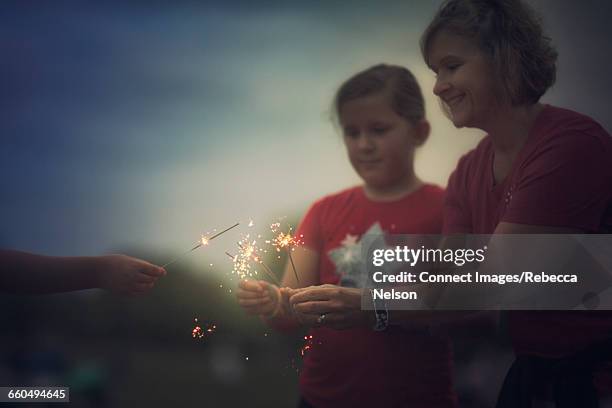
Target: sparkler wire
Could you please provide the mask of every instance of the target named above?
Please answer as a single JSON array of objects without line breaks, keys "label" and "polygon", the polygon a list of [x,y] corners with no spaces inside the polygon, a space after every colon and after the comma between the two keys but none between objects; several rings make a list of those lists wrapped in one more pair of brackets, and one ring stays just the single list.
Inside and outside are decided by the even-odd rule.
[{"label": "sparkler wire", "polygon": [[238,223],[237,223],[232,226],[218,233],[217,233],[209,238],[204,238],[195,246],[189,250],[180,255],[163,265],[162,264],[162,268],[165,268],[170,265],[176,262],[186,255],[190,253],[204,245],[204,241],[208,242],[217,237],[221,235],[238,226],[240,224]]}]

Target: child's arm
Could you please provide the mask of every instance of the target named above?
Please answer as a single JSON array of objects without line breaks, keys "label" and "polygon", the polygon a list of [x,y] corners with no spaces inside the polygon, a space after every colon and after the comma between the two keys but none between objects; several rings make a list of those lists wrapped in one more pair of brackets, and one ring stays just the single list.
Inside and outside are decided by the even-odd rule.
[{"label": "child's arm", "polygon": [[38,255],[24,252],[7,250],[0,250],[0,291],[19,294],[47,294],[95,288],[107,289],[112,292],[124,294],[136,294],[143,293],[151,289],[158,278],[166,274],[164,269],[139,259],[123,255],[112,255],[92,257],[55,257]]}]

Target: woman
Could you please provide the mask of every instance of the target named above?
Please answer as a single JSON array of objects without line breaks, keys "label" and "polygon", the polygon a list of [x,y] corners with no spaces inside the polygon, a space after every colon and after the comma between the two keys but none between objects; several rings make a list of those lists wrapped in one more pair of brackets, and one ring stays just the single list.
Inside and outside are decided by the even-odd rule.
[{"label": "woman", "polygon": [[[444,212],[444,233],[504,234],[599,233],[610,231],[612,223],[612,141],[609,134],[592,119],[579,113],[541,103],[540,99],[555,81],[557,54],[531,9],[519,0],[452,0],[444,3],[424,33],[421,41],[423,57],[437,77],[433,92],[438,96],[455,126],[483,129],[487,135],[474,150],[462,157],[449,180]],[[563,406],[587,406],[596,399],[595,388],[601,393],[611,389],[612,378],[604,367],[607,357],[599,351],[612,332],[612,316],[606,312],[532,312],[508,312],[508,324],[517,359],[506,380],[497,406],[530,406],[532,398],[545,383],[553,387],[556,401]]]}]

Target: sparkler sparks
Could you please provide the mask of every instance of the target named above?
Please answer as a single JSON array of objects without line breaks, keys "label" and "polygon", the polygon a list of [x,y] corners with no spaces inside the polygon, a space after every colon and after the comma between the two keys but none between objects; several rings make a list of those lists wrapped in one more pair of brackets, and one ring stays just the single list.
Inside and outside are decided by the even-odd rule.
[{"label": "sparkler sparks", "polygon": [[210,241],[219,236],[238,226],[239,224],[238,222],[232,226],[228,228],[209,237],[202,235],[201,239],[200,239],[199,243],[192,248],[180,255],[163,265],[161,266],[164,268],[176,262],[186,255],[190,253],[203,246],[208,245]]},{"label": "sparkler sparks", "polygon": [[198,323],[198,319],[196,317],[194,320],[195,325],[193,329],[192,330],[192,337],[195,339],[201,339],[209,336],[213,333],[214,333],[216,329],[216,325],[215,324],[211,324],[207,325],[205,329],[201,327]]},{"label": "sparkler sparks", "polygon": [[264,262],[258,253],[259,249],[257,246],[256,240],[251,240],[249,234],[247,234],[237,243],[239,250],[235,256],[227,252],[225,253],[233,259],[234,267],[232,272],[237,275],[241,279],[252,277],[258,272],[252,269],[252,262],[255,262],[262,266],[265,273],[275,281],[275,283],[280,284],[279,280],[271,269]]},{"label": "sparkler sparks", "polygon": [[300,235],[299,237],[291,235],[292,229],[291,225],[287,233],[282,232],[278,232],[280,229],[280,222],[277,222],[270,225],[270,228],[273,233],[279,233],[271,240],[265,241],[276,248],[277,252],[279,252],[284,249],[286,250],[295,276],[298,283],[300,282],[299,278],[291,253],[295,248],[304,243],[301,239],[304,235]]},{"label": "sparkler sparks", "polygon": [[302,357],[304,357],[307,352],[312,349],[313,345],[313,336],[311,335],[306,335],[308,336],[304,336],[304,338],[305,344],[301,347],[300,352]]},{"label": "sparkler sparks", "polygon": [[303,358],[307,353],[308,352],[312,350],[315,345],[320,345],[323,343],[317,339],[316,342],[313,336],[314,335],[308,335],[304,336],[304,345],[300,348],[300,353]]},{"label": "sparkler sparks", "polygon": [[313,335],[307,335],[303,337],[304,344],[298,350],[298,356],[291,358],[287,367],[293,370],[297,373],[301,372],[300,371],[300,365],[299,357],[304,358],[308,352],[312,351],[316,344],[321,346],[322,342],[314,339]]}]

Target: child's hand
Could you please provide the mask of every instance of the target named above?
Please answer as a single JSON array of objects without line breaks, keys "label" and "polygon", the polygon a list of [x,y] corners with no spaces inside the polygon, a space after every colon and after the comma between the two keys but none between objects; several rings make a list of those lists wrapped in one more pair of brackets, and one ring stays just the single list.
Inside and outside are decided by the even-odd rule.
[{"label": "child's hand", "polygon": [[108,290],[114,293],[133,295],[145,293],[152,289],[155,283],[161,276],[165,276],[166,272],[164,268],[157,266],[143,260],[123,255],[109,255],[100,257],[98,262],[99,266],[96,270],[98,285],[100,288]]},{"label": "child's hand", "polygon": [[284,296],[284,303],[288,305],[288,297],[281,295],[281,291],[277,286],[270,284],[265,281],[241,280],[238,286],[239,288],[236,294],[239,304],[248,314],[257,315],[262,315],[266,317],[270,317],[277,314],[281,306],[281,302]]}]

